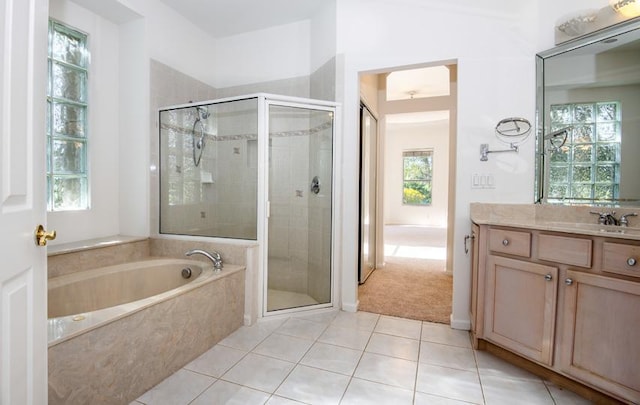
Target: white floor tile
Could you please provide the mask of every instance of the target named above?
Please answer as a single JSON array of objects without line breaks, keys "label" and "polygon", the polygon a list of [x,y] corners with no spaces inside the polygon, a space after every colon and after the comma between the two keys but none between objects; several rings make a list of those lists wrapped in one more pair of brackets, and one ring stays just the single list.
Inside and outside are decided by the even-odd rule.
[{"label": "white floor tile", "polygon": [[307,339],[316,340],[323,332],[327,328],[327,324],[296,318],[289,318],[284,324],[277,329],[277,332],[281,334]]},{"label": "white floor tile", "polygon": [[362,351],[352,349],[319,342],[316,342],[299,363],[301,364],[325,370],[347,375],[352,375],[362,355]]},{"label": "white floor tile", "polygon": [[356,378],[353,378],[350,383],[342,400],[341,405],[379,405],[384,404],[405,405],[411,405],[413,401],[413,391],[387,385],[377,383]]},{"label": "white floor tile", "polygon": [[419,363],[416,390],[420,392],[453,399],[479,404],[483,404],[483,396],[477,371],[475,372],[449,368],[422,363]]},{"label": "white floor tile", "polygon": [[303,404],[303,403],[286,398],[281,397],[276,395],[274,395],[267,401],[266,405],[298,405]]},{"label": "white floor tile", "polygon": [[587,405],[592,404],[592,402],[580,396],[573,392],[563,388],[559,387],[552,383],[548,381],[544,381],[544,383],[547,387],[556,405]]},{"label": "white floor tile", "polygon": [[244,405],[249,404],[256,405],[265,404],[270,397],[270,394],[224,381],[220,380],[216,382],[190,404],[191,405]]},{"label": "white floor tile", "polygon": [[[273,328],[259,323],[250,327],[246,326],[241,327],[233,333],[218,343],[221,345],[234,348],[239,350],[250,351],[255,347],[273,332]],[[269,326],[273,326],[271,323]]]},{"label": "white floor tile", "polygon": [[273,393],[294,367],[295,364],[281,360],[250,353],[220,378],[224,380],[266,392]]},{"label": "white floor tile", "polygon": [[307,315],[300,315],[295,318],[307,320],[320,323],[324,323],[328,324],[332,322],[336,317],[340,311],[332,310],[332,311],[316,313]]},{"label": "white floor tile", "polygon": [[554,402],[544,383],[535,381],[522,380],[482,375],[480,377],[485,399],[486,405],[512,405],[514,402],[514,398],[526,398],[527,404],[536,405],[553,405]]},{"label": "white floor tile", "polygon": [[381,316],[374,330],[376,332],[419,340],[422,326],[422,322],[419,321],[387,316]]},{"label": "white floor tile", "polygon": [[341,327],[331,324],[317,340],[321,342],[363,351],[368,342],[372,332],[362,329],[358,329]]},{"label": "white floor tile", "polygon": [[186,369],[218,378],[221,376],[238,362],[247,352],[220,345],[216,345],[184,367]]},{"label": "white floor tile", "polygon": [[479,372],[481,376],[490,376],[514,379],[522,380],[526,380],[538,382],[542,381],[539,377],[527,371],[505,361],[497,357],[490,353],[483,351],[476,351],[475,354]]},{"label": "white floor tile", "polygon": [[417,369],[417,362],[370,353],[365,352],[356,369],[354,376],[363,379],[384,384],[390,385],[401,388],[413,390],[415,386],[415,382]]},{"label": "white floor tile", "polygon": [[396,336],[377,333],[373,333],[369,342],[365,349],[366,352],[381,354],[413,361],[417,361],[420,346],[420,342],[417,340]]},{"label": "white floor tile", "polygon": [[175,405],[188,404],[212,384],[216,381],[215,378],[206,376],[186,370],[182,369],[167,378],[137,399],[144,404],[163,405]]},{"label": "white floor tile", "polygon": [[258,354],[276,358],[295,363],[299,362],[315,341],[277,333],[273,333],[257,346],[252,352]]},{"label": "white floor tile", "polygon": [[420,345],[420,352],[419,361],[423,363],[464,370],[473,371],[477,371],[476,362],[473,351],[474,350],[460,347],[422,341]]},{"label": "white floor tile", "polygon": [[374,328],[380,317],[380,315],[366,312],[355,312],[355,313],[340,311],[332,323],[333,325],[343,327],[350,328],[354,328],[361,329],[369,331],[373,331]]},{"label": "white floor tile", "polygon": [[470,405],[470,402],[461,401],[457,400],[424,393],[416,392],[415,395],[414,405]]},{"label": "white floor tile", "polygon": [[298,365],[291,373],[277,390],[275,394],[281,396],[306,403],[313,404],[324,404],[328,405],[339,404],[351,377],[301,365]]},{"label": "white floor tile", "polygon": [[468,331],[458,330],[453,329],[448,325],[428,322],[424,322],[422,326],[422,331],[421,340],[426,341],[462,347],[468,348],[472,348],[471,343],[470,336]]}]

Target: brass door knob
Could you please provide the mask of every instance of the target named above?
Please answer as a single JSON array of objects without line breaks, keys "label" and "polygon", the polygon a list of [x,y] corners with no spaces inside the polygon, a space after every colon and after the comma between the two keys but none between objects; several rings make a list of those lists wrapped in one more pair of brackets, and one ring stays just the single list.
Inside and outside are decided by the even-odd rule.
[{"label": "brass door knob", "polygon": [[56,231],[54,230],[50,232],[48,232],[44,229],[43,225],[39,225],[36,229],[35,235],[36,243],[37,246],[46,246],[47,242],[47,240],[54,240],[56,237]]}]

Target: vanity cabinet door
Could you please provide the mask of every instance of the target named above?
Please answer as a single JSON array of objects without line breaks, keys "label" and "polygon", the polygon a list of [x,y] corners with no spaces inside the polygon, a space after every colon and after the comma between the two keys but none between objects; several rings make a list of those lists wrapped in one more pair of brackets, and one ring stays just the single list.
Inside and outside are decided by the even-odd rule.
[{"label": "vanity cabinet door", "polygon": [[568,374],[589,384],[603,389],[635,403],[640,403],[640,283],[568,270],[566,279],[562,281],[566,290],[563,311],[562,342],[560,352],[560,368]]},{"label": "vanity cabinet door", "polygon": [[533,360],[550,366],[552,361],[557,295],[557,282],[558,268],[524,261],[489,255],[487,259],[487,275],[484,334],[486,339]]}]

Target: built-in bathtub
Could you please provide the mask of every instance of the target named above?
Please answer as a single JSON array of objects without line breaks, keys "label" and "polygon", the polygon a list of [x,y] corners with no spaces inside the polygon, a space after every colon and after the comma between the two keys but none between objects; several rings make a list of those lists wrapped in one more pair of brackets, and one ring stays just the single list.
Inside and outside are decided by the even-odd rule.
[{"label": "built-in bathtub", "polygon": [[[49,404],[127,404],[204,352],[243,324],[245,281],[244,267],[226,264],[221,272],[214,273],[212,266],[200,261],[177,259],[151,259],[73,273],[49,279],[49,371]],[[189,278],[182,278],[183,271],[192,273]]]}]

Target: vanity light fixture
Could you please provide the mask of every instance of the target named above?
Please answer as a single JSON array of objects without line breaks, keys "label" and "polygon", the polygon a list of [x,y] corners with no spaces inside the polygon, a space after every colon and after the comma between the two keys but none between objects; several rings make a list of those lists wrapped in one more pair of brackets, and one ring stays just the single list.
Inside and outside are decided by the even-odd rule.
[{"label": "vanity light fixture", "polygon": [[610,0],[610,6],[618,13],[625,17],[630,18],[640,16],[640,0]]},{"label": "vanity light fixture", "polygon": [[583,35],[591,30],[591,26],[597,18],[597,10],[586,10],[564,18],[564,22],[558,24],[556,28],[567,36],[572,37]]}]

